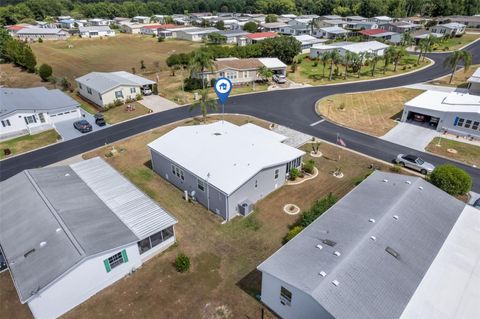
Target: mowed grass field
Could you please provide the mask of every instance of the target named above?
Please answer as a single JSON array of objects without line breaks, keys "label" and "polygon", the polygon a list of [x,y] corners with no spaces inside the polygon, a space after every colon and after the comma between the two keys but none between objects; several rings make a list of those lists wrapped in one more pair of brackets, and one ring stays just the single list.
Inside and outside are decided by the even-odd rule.
[{"label": "mowed grass field", "polygon": [[[114,144],[115,149],[120,150],[115,156],[106,158],[112,146],[105,147],[86,154],[86,158],[100,156],[156,201],[177,219],[176,231],[178,244],[149,261],[138,271],[102,291],[64,316],[66,318],[193,318],[212,319],[261,318],[262,304],[255,298],[260,292],[260,276],[255,268],[282,245],[282,240],[289,228],[299,217],[283,213],[283,206],[289,203],[297,204],[301,209],[308,209],[314,201],[327,195],[331,192],[340,198],[354,187],[355,182],[369,173],[371,164],[383,170],[389,170],[388,166],[330,144],[322,143],[319,149],[324,153],[324,158],[313,158],[320,174],[315,178],[298,185],[285,185],[256,204],[256,211],[247,218],[236,218],[223,225],[218,217],[199,204],[187,203],[182,197],[182,192],[152,171],[147,144],[179,125],[200,124],[199,119],[190,119],[162,127]],[[8,272],[0,275],[0,310],[6,318],[29,318],[29,311],[25,305],[20,305]],[[181,251],[191,257],[191,269],[186,273],[177,273],[173,265],[174,259]],[[239,125],[250,122],[267,128],[269,123],[250,117],[226,115],[224,119]],[[329,173],[341,166],[346,177],[338,180]],[[265,319],[274,319],[274,315],[265,310]],[[308,144],[302,147],[308,154],[312,147]],[[209,117],[209,121],[220,120],[216,117]],[[306,161],[311,157],[306,155]]]},{"label": "mowed grass field", "polygon": [[436,137],[432,141],[426,148],[426,150],[432,153],[437,154],[463,162],[469,165],[474,165],[480,168],[480,146],[461,142],[443,138]]},{"label": "mowed grass field", "polygon": [[396,125],[395,120],[401,116],[405,102],[422,93],[422,90],[399,88],[397,89],[383,90],[360,93],[335,95],[326,97],[318,102],[316,107],[318,112],[333,122],[337,123],[374,136],[382,136]]}]

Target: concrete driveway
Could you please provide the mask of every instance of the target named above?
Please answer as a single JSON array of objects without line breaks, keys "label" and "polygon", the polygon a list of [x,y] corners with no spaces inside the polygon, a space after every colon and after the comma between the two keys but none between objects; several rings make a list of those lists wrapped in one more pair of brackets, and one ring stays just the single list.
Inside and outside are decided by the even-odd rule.
[{"label": "concrete driveway", "polygon": [[82,133],[77,130],[73,127],[73,123],[80,119],[75,119],[67,120],[55,123],[55,128],[62,138],[64,142],[84,135],[93,132],[98,131],[105,128],[109,126],[108,124],[102,127],[95,124],[95,119],[93,115],[89,113],[82,111],[83,119],[87,120],[92,126],[92,131],[88,133]]},{"label": "concrete driveway", "polygon": [[143,99],[139,101],[138,102],[146,107],[150,109],[154,112],[160,112],[172,109],[178,107],[179,105],[169,100],[158,95],[152,95],[148,96],[143,96]]},{"label": "concrete driveway", "polygon": [[441,133],[434,130],[435,129],[415,124],[402,122],[397,125],[381,138],[387,141],[404,146],[423,152],[428,144],[431,142],[434,137],[442,135]]}]

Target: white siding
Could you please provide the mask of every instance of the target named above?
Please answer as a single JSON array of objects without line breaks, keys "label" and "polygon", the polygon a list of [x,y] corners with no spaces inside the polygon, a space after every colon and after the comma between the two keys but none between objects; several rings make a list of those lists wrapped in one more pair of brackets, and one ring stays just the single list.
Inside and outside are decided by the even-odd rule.
[{"label": "white siding", "polygon": [[104,260],[121,251],[122,249],[114,250],[86,261],[54,283],[43,292],[27,303],[36,319],[48,319],[58,317],[88,299],[95,294],[128,274],[133,270],[141,266],[142,263],[139,254],[136,242],[126,248],[128,258],[128,262],[120,265],[116,267],[109,272],[105,270]]},{"label": "white siding", "polygon": [[[93,103],[102,107],[108,104],[112,103],[116,100],[115,93],[117,91],[121,91],[123,94],[123,102],[129,97],[135,99],[137,94],[141,94],[140,86],[119,86],[101,94],[94,89],[90,87],[91,91],[91,95],[88,91],[88,86],[81,84],[77,83],[78,89],[79,94]],[[135,92],[131,94],[130,89],[135,88]]]}]

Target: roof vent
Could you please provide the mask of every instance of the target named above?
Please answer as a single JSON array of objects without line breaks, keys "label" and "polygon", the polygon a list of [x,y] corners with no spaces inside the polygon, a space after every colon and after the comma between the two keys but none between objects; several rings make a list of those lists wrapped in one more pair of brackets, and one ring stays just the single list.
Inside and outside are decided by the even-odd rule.
[{"label": "roof vent", "polygon": [[61,228],[57,228],[56,231],[57,233],[61,231]]},{"label": "roof vent", "polygon": [[319,244],[315,246],[317,247],[317,248],[321,250],[322,248],[323,250],[323,246]]},{"label": "roof vent", "polygon": [[24,258],[26,258],[30,255],[35,252],[35,249],[34,248],[28,251],[24,254]]},{"label": "roof vent", "polygon": [[342,254],[338,251],[335,251],[333,254],[338,257],[339,256]]},{"label": "roof vent", "polygon": [[319,271],[319,275],[323,277],[327,276],[326,275],[326,272],[325,271],[321,271],[320,273]]},{"label": "roof vent", "polygon": [[336,242],[328,239],[322,239],[321,242],[331,247],[334,247],[336,244]]},{"label": "roof vent", "polygon": [[397,215],[393,215],[393,218],[396,220],[400,219],[399,218],[399,216]]},{"label": "roof vent", "polygon": [[384,179],[383,182],[387,183],[388,181],[388,179]]},{"label": "roof vent", "polygon": [[407,184],[411,184],[411,181],[408,180],[404,182]]},{"label": "roof vent", "polygon": [[375,219],[371,218],[370,217],[369,222],[374,223],[375,223]]},{"label": "roof vent", "polygon": [[68,173],[66,173],[65,176],[66,177],[70,176],[70,174]]},{"label": "roof vent", "polygon": [[419,186],[418,188],[419,190],[423,190],[423,186]]},{"label": "roof vent", "polygon": [[45,247],[47,243],[48,242],[43,241],[41,242],[40,243],[40,247]]},{"label": "roof vent", "polygon": [[339,285],[339,281],[337,280],[333,280],[332,283],[333,285],[338,286]]},{"label": "roof vent", "polygon": [[370,239],[374,241],[376,240],[376,237],[375,236],[371,236]]},{"label": "roof vent", "polygon": [[213,133],[213,135],[218,136],[223,135],[221,133],[217,132],[215,133]]},{"label": "roof vent", "polygon": [[388,246],[387,246],[385,250],[388,253],[394,257],[398,259],[399,255],[398,252],[397,252],[392,248]]}]

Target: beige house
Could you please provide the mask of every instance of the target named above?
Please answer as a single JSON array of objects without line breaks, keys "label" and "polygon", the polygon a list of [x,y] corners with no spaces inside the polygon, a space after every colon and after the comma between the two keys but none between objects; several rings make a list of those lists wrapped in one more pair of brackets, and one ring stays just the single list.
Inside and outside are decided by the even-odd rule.
[{"label": "beige house", "polygon": [[153,86],[155,82],[139,76],[123,71],[117,72],[92,72],[76,79],[79,94],[86,99],[99,106],[104,107],[118,101],[125,102],[129,100],[135,100],[138,94],[151,94]]}]

